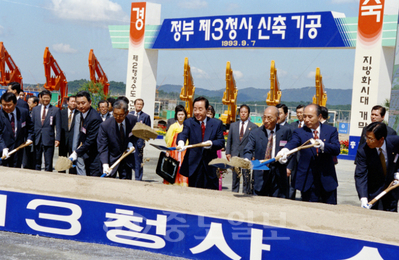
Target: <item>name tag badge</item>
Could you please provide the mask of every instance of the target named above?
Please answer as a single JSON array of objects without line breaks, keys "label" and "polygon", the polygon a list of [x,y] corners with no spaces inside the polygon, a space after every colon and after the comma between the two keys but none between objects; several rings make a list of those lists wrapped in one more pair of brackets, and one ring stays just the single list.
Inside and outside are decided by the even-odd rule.
[{"label": "name tag badge", "polygon": [[399,154],[396,154],[394,159],[394,163],[396,163],[398,159],[399,155]]},{"label": "name tag badge", "polygon": [[52,127],[53,123],[53,116],[50,116],[50,124]]},{"label": "name tag badge", "polygon": [[280,141],[280,145],[278,146],[285,146],[287,143],[287,141],[282,141],[284,140]]},{"label": "name tag badge", "polygon": [[21,124],[21,128],[24,128],[26,126],[26,122],[22,122]]},{"label": "name tag badge", "polygon": [[82,131],[85,135],[86,133],[86,129],[83,127],[81,127],[81,133]]},{"label": "name tag badge", "polygon": [[129,137],[131,137],[133,134],[131,131],[128,136]]}]

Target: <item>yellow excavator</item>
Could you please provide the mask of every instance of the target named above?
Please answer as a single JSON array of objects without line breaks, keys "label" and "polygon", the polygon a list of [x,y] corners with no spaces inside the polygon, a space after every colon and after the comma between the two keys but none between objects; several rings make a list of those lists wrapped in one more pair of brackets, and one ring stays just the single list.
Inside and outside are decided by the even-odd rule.
[{"label": "yellow excavator", "polygon": [[280,103],[281,98],[281,94],[282,94],[279,88],[280,86],[277,75],[277,70],[275,67],[275,61],[273,60],[271,61],[270,78],[270,91],[268,92],[266,101],[267,105],[271,106],[275,106]]},{"label": "yellow excavator", "polygon": [[192,117],[193,115],[193,105],[195,90],[194,82],[192,76],[188,59],[186,56],[184,64],[184,84],[182,88],[181,87],[180,99],[185,102],[185,109],[187,113],[187,117]]},{"label": "yellow excavator", "polygon": [[321,106],[326,106],[327,98],[327,94],[325,90],[324,91],[324,86],[322,80],[322,76],[320,70],[320,68],[316,68],[315,83],[316,81],[316,93],[313,98],[313,104],[317,104]]},{"label": "yellow excavator", "polygon": [[236,87],[236,85],[233,73],[230,62],[228,60],[226,67],[226,89],[223,96],[222,101],[223,104],[228,106],[228,110],[227,110],[221,115],[220,119],[222,120],[223,124],[228,125],[236,121],[237,105],[237,95],[238,91]]}]

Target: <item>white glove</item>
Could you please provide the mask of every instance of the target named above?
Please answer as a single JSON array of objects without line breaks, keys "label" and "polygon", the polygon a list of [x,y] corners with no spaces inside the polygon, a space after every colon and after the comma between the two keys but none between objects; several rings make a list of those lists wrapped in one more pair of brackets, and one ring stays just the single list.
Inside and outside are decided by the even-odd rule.
[{"label": "white glove", "polygon": [[108,168],[110,168],[109,165],[110,164],[104,164],[102,165],[103,167],[103,173],[108,174],[110,169]]},{"label": "white glove", "polygon": [[315,148],[319,148],[324,151],[324,142],[320,139],[316,139],[316,140],[312,138],[311,140],[310,138],[311,143],[313,144],[317,142],[318,143],[320,144],[314,146]]},{"label": "white glove", "polygon": [[361,207],[364,208],[370,209],[370,207],[368,203],[368,199],[365,197],[363,197],[359,200],[361,200]]},{"label": "white glove", "polygon": [[399,172],[395,172],[397,173],[394,173],[394,180],[393,185],[397,185],[399,182]]},{"label": "white glove", "polygon": [[9,148],[4,148],[2,153],[2,157],[5,157],[3,158],[8,159],[9,157],[8,152],[9,154]]},{"label": "white glove", "polygon": [[75,150],[70,156],[69,158],[72,162],[77,160],[77,154]]},{"label": "white glove", "polygon": [[288,160],[287,157],[287,155],[289,151],[290,150],[286,148],[283,148],[277,153],[276,157],[280,157],[278,161],[281,164],[286,164]]},{"label": "white glove", "polygon": [[29,139],[26,141],[27,145],[28,143],[30,147],[33,143],[33,141]]},{"label": "white glove", "polygon": [[129,141],[128,146],[127,152],[130,152],[133,148],[133,152],[131,153],[134,153],[135,152],[133,144],[130,142]]},{"label": "white glove", "polygon": [[211,148],[213,144],[212,141],[208,140],[204,142],[203,143],[209,146],[205,146],[204,149],[210,149]]},{"label": "white glove", "polygon": [[185,146],[185,142],[181,140],[179,141],[178,142],[178,147],[179,147],[181,148],[177,151],[181,152],[185,150],[186,150],[187,147]]}]

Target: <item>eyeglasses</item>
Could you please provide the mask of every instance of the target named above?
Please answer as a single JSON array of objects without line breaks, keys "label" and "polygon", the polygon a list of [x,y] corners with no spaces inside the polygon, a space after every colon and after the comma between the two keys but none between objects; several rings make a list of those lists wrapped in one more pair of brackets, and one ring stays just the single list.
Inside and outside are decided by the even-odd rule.
[{"label": "eyeglasses", "polygon": [[126,117],[126,114],[117,114],[113,113],[114,118],[122,118]]}]

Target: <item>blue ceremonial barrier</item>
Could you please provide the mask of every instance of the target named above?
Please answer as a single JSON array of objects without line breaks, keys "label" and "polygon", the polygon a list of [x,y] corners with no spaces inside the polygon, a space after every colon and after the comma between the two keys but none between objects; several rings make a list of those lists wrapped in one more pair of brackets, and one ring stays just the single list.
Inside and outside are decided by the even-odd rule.
[{"label": "blue ceremonial barrier", "polygon": [[349,130],[350,124],[348,123],[339,123],[339,127],[338,132],[342,134],[349,134]]},{"label": "blue ceremonial barrier", "polygon": [[353,259],[396,259],[399,254],[399,247],[390,245],[290,229],[210,217],[115,204],[23,193],[0,191],[0,230],[101,244],[131,248],[169,255],[198,259],[346,259],[358,256]]}]

